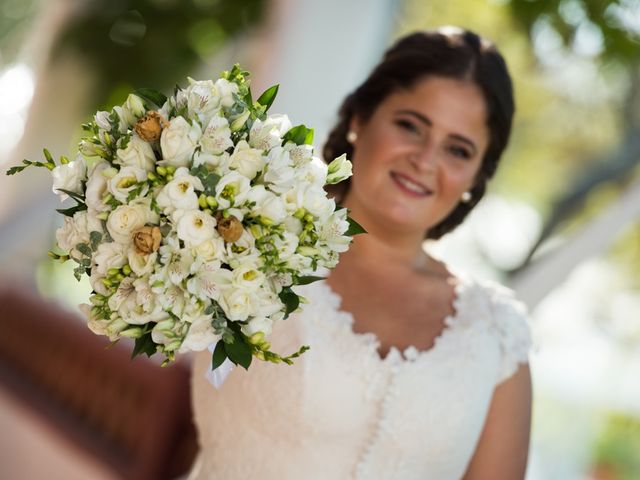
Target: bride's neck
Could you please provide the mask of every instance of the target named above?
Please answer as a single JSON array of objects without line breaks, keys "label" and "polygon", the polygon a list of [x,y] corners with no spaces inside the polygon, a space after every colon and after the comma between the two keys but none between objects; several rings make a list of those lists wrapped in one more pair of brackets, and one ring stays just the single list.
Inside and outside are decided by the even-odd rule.
[{"label": "bride's neck", "polygon": [[424,261],[424,252],[422,248],[422,237],[412,237],[401,234],[380,234],[379,232],[369,231],[369,233],[356,235],[349,250],[344,255],[348,256],[350,260],[361,260],[376,263],[393,264],[399,267],[405,267],[411,269],[417,269]]}]

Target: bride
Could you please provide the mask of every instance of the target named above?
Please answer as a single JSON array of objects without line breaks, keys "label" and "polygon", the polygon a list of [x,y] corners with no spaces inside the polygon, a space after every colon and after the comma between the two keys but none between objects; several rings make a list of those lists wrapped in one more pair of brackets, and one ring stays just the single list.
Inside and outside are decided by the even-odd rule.
[{"label": "bride", "polygon": [[511,82],[503,59],[491,43],[466,30],[447,29],[410,34],[393,45],[363,84],[344,99],[337,122],[324,148],[325,159],[345,153],[353,161],[354,177],[338,191],[331,192],[369,232],[358,236],[327,279],[298,289],[308,302],[302,312],[276,325],[271,338],[275,351],[294,351],[303,343],[312,347],[291,366],[255,362],[249,371],[236,368],[218,391],[205,378],[211,355],[205,351],[195,358],[192,384],[195,415],[201,450],[189,478],[231,480],[251,478],[329,480],[354,479],[523,479],[526,468],[531,416],[531,380],[527,362],[530,339],[525,308],[507,288],[454,271],[422,250],[424,238],[437,239],[458,226],[482,197],[509,138],[514,109]]}]

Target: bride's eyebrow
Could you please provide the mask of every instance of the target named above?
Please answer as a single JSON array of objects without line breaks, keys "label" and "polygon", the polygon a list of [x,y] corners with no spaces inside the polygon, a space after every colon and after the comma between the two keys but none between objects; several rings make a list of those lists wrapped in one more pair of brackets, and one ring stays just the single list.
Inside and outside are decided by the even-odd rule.
[{"label": "bride's eyebrow", "polygon": [[[415,118],[425,125],[429,126],[433,126],[432,121],[426,116],[418,111],[405,109],[395,111],[396,114],[404,114],[409,115]],[[472,149],[474,154],[477,150],[475,143],[470,139],[462,135],[453,133],[455,134],[448,135],[452,138],[462,142],[468,145]]]}]

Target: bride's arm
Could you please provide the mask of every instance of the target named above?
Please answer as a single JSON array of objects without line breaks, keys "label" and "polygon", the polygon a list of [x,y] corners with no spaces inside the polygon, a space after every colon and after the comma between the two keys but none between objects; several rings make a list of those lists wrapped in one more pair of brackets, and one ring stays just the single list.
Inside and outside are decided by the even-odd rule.
[{"label": "bride's arm", "polygon": [[522,480],[525,475],[528,455],[531,419],[531,408],[532,390],[530,370],[528,364],[522,364],[514,375],[496,387],[483,430],[476,449],[463,480]]}]

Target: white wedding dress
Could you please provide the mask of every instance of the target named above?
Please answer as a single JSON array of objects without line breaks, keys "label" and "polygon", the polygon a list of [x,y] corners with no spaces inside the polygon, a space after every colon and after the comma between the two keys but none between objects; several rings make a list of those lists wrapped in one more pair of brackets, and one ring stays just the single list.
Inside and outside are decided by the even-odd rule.
[{"label": "white wedding dress", "polygon": [[188,480],[239,480],[259,478],[269,480],[367,480],[460,479],[464,473],[473,453],[483,426],[494,388],[516,371],[519,363],[527,362],[531,341],[526,307],[513,296],[513,292],[495,283],[456,274],[460,281],[456,287],[455,314],[445,320],[446,327],[431,349],[422,352],[410,347],[402,352],[393,347],[383,359],[378,353],[379,341],[373,333],[354,333],[352,315],[340,310],[340,297],[323,281],[296,289],[309,300],[303,312],[279,323],[270,337],[274,351],[287,355],[306,343],[312,347],[291,366],[254,361],[248,371],[236,366],[218,391],[204,378],[211,361],[210,352],[201,352],[195,357],[192,384],[195,420],[199,432],[200,452]]}]

